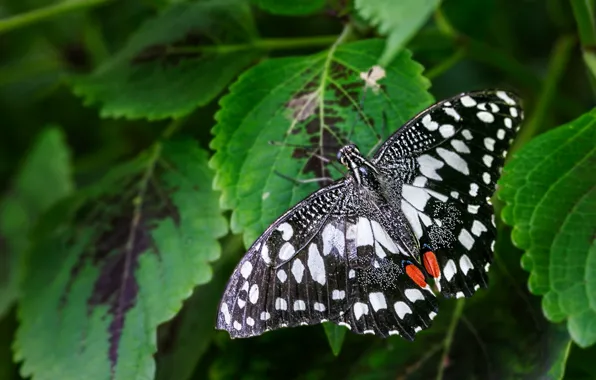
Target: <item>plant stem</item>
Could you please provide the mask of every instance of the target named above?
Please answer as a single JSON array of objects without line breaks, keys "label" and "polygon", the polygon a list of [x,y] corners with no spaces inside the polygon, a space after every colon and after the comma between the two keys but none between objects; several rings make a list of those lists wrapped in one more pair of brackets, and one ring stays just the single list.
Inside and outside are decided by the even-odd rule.
[{"label": "plant stem", "polygon": [[572,0],[571,2],[575,19],[577,24],[578,31],[582,48],[583,59],[588,69],[591,73],[589,77],[594,92],[596,93],[596,32],[595,7],[594,0]]},{"label": "plant stem", "polygon": [[113,0],[67,0],[58,4],[40,8],[21,14],[0,20],[0,34],[4,33],[40,22],[68,12],[80,9],[89,8],[106,3]]},{"label": "plant stem", "polygon": [[556,42],[552,52],[546,77],[542,90],[539,94],[536,106],[533,112],[521,130],[510,152],[514,152],[536,135],[544,128],[546,117],[553,106],[556,97],[558,85],[566,68],[576,42],[575,36],[568,35],[560,38]]},{"label": "plant stem", "polygon": [[463,311],[465,304],[465,298],[457,299],[455,308],[448,328],[443,347],[444,347],[443,353],[441,358],[439,364],[436,380],[442,380],[446,361],[447,361],[453,339],[455,331],[457,327],[458,323]]},{"label": "plant stem", "polygon": [[437,65],[428,70],[425,74],[426,77],[431,80],[443,74],[464,58],[466,54],[465,48],[460,48],[453,53],[453,54],[443,61]]},{"label": "plant stem", "polygon": [[301,37],[299,38],[279,38],[259,39],[243,44],[218,45],[200,46],[167,47],[167,54],[196,54],[213,53],[222,54],[250,50],[283,50],[332,45],[338,39],[337,35],[331,35],[329,36]]},{"label": "plant stem", "polygon": [[596,48],[596,21],[594,18],[594,0],[571,0],[574,15],[577,25],[581,43],[584,46],[592,46],[592,48]]}]

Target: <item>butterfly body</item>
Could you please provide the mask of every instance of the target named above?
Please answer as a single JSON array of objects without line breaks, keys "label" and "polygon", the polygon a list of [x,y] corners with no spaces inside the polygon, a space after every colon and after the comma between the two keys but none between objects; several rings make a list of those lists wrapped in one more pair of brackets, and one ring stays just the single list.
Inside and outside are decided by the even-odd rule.
[{"label": "butterfly body", "polygon": [[518,101],[513,94],[501,91],[485,91],[459,95],[434,105],[423,111],[391,136],[369,160],[352,144],[339,149],[338,160],[348,169],[345,177],[315,192],[277,219],[249,249],[232,275],[220,304],[217,328],[227,330],[232,337],[250,337],[273,329],[330,321],[350,328],[353,332],[383,336],[396,335],[412,340],[417,332],[429,327],[437,311],[436,297],[428,284],[431,279],[443,295],[449,297],[470,297],[479,288],[488,285],[487,271],[492,259],[496,232],[492,207],[489,200],[504,161],[504,157],[523,116]]}]

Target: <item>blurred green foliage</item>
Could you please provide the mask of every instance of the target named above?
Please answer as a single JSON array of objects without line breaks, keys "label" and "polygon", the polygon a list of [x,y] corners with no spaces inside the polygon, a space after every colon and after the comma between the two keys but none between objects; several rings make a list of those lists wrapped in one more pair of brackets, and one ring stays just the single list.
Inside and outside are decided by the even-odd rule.
[{"label": "blurred green foliage", "polygon": [[[596,168],[594,107],[596,96],[596,24],[594,0],[430,0],[390,2],[386,0],[126,0],[3,0],[0,9],[0,380],[32,379],[331,379],[596,379],[593,342],[596,335]],[[310,190],[279,183],[266,208],[253,204],[265,186],[253,173],[266,161],[290,175],[300,166],[281,150],[271,155],[264,150],[268,139],[283,140],[287,119],[281,110],[287,96],[319,80],[315,72],[353,86],[358,76],[344,76],[339,64],[327,73],[326,59],[331,56],[363,69],[377,59],[397,75],[389,78],[395,110],[393,130],[423,106],[463,91],[498,87],[517,90],[524,101],[526,120],[515,143],[510,176],[500,181],[506,206],[503,218],[513,229],[498,221],[496,257],[490,273],[490,288],[466,300],[441,300],[439,313],[431,328],[419,333],[415,342],[356,335],[327,325],[284,329],[246,340],[230,340],[226,333],[214,330],[217,304],[229,275],[253,238],[276,216]],[[350,126],[356,120],[335,104],[330,106]],[[355,137],[374,144],[368,129],[359,129]],[[371,114],[380,112],[384,105],[368,99]],[[304,143],[299,132],[290,142]],[[553,199],[566,200],[551,209]],[[504,205],[494,199],[498,214]]]}]

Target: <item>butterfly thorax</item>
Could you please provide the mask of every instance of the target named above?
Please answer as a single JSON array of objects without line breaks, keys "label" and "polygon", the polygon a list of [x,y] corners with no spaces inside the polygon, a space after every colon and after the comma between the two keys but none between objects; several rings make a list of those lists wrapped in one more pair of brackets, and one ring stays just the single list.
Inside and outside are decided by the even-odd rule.
[{"label": "butterfly thorax", "polygon": [[340,149],[337,156],[339,161],[343,165],[349,170],[351,175],[358,185],[362,186],[371,190],[378,191],[379,187],[379,183],[378,178],[379,172],[375,166],[363,156],[355,145],[347,145]]}]

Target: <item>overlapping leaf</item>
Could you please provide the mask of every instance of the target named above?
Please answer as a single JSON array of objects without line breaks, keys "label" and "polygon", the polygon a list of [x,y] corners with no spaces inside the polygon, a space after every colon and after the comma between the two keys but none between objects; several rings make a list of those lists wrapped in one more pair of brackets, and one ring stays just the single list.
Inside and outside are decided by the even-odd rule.
[{"label": "overlapping leaf", "polygon": [[549,319],[558,323],[566,319],[569,332],[574,341],[583,347],[596,343],[596,171],[596,109],[564,126],[538,137],[525,146],[514,158],[508,166],[500,184],[503,188],[499,196],[508,203],[503,212],[503,219],[514,227],[512,238],[517,245],[526,250],[522,262],[523,267],[530,272],[529,287],[533,293],[543,295],[543,309]]},{"label": "overlapping leaf", "polygon": [[60,130],[54,126],[43,131],[26,158],[15,179],[11,189],[0,204],[0,318],[18,295],[18,286],[22,275],[26,252],[29,247],[29,234],[40,216],[56,202],[70,193],[73,188],[70,164],[70,153]]},{"label": "overlapping leaf", "polygon": [[[318,187],[314,183],[298,185],[276,174],[303,179],[340,174],[325,167],[319,159],[311,156],[311,149],[299,149],[286,144],[298,144],[310,146],[321,154],[334,158],[340,144],[345,144],[348,139],[358,144],[362,152],[368,152],[379,140],[395,130],[416,113],[431,103],[432,99],[426,90],[428,83],[421,75],[422,68],[404,50],[386,69],[386,76],[380,80],[378,70],[369,71],[376,63],[384,45],[379,39],[344,44],[315,55],[302,57],[274,59],[262,63],[248,71],[232,86],[231,91],[221,102],[222,109],[216,116],[218,123],[214,129],[215,137],[211,145],[217,151],[210,163],[217,171],[215,185],[222,190],[222,206],[232,210],[232,229],[236,232],[244,231],[245,243],[250,244],[279,215]],[[270,140],[279,142],[285,146],[271,146]],[[388,123],[384,129],[383,113]],[[366,87],[366,97],[361,96]],[[331,136],[340,136],[339,141]]]},{"label": "overlapping leaf", "polygon": [[207,167],[207,154],[189,139],[155,144],[147,153],[128,163],[113,169],[104,180],[53,209],[45,223],[39,228],[37,240],[23,288],[24,295],[19,308],[20,325],[15,346],[16,358],[23,361],[21,374],[39,379],[153,379],[155,366],[152,356],[156,349],[156,327],[173,316],[180,309],[182,300],[189,296],[194,286],[209,281],[211,276],[210,262],[219,257],[219,246],[216,239],[226,233],[226,224],[217,205],[218,194],[211,190],[212,173]]},{"label": "overlapping leaf", "polygon": [[74,80],[74,91],[85,98],[87,103],[100,103],[102,117],[117,117],[159,119],[186,115],[198,106],[205,105],[221,92],[236,75],[258,57],[258,53],[250,49],[250,42],[257,36],[248,5],[242,0],[208,0],[198,2],[180,3],[167,8],[164,13],[145,23],[132,37],[124,49],[89,76]]},{"label": "overlapping leaf", "polygon": [[355,0],[355,7],[359,14],[373,25],[377,27],[379,32],[387,37],[385,49],[379,60],[380,64],[384,66],[387,65],[405,44],[423,25],[427,20],[433,11],[439,4],[440,0],[402,0],[398,1],[388,0]]}]

